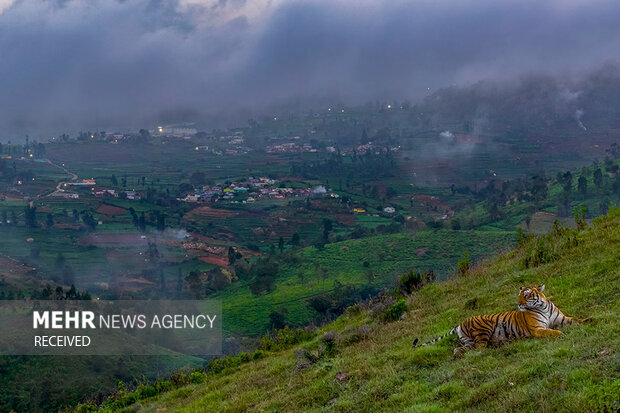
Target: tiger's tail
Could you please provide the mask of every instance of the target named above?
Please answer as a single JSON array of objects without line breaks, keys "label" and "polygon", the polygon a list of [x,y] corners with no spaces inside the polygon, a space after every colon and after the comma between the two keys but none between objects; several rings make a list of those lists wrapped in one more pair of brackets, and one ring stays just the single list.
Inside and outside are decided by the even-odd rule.
[{"label": "tiger's tail", "polygon": [[413,343],[412,347],[415,348],[424,346],[436,343],[437,342],[450,335],[457,333],[458,326],[453,328],[450,331],[445,334],[425,343],[418,345],[418,343],[419,339],[417,337],[413,342]]}]

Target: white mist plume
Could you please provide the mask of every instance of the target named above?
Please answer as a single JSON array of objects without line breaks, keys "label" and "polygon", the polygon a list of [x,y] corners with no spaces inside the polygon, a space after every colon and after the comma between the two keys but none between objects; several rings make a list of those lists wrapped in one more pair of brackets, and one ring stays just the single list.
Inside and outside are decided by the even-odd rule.
[{"label": "white mist plume", "polygon": [[582,122],[581,119],[584,114],[584,111],[581,109],[577,109],[575,112],[575,118],[580,128],[581,128],[585,131],[587,131],[587,129]]},{"label": "white mist plume", "polygon": [[439,134],[440,138],[441,138],[444,140],[448,140],[452,141],[455,137],[455,136],[452,132],[448,131],[444,131]]},{"label": "white mist plume", "polygon": [[164,233],[165,236],[178,240],[184,240],[190,237],[190,234],[184,229],[177,229],[167,228]]}]

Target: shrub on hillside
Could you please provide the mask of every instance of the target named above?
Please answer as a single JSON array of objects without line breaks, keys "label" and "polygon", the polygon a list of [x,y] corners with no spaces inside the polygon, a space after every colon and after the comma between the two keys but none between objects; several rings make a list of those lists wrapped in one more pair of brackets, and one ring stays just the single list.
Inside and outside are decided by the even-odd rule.
[{"label": "shrub on hillside", "polygon": [[532,268],[554,261],[559,256],[561,251],[578,245],[577,230],[575,230],[560,226],[559,222],[556,220],[550,233],[537,237],[533,237],[527,240],[523,246],[524,255],[523,260],[523,264],[525,268]]},{"label": "shrub on hillside", "polygon": [[327,354],[331,356],[335,353],[336,345],[336,333],[332,332],[325,332],[322,337],[321,339],[325,346],[325,350]]},{"label": "shrub on hillside", "polygon": [[401,275],[398,284],[398,291],[403,295],[409,295],[415,291],[419,290],[421,288],[425,285],[434,281],[435,279],[435,275],[433,270],[426,271],[425,273],[418,272],[412,269],[406,273]]},{"label": "shrub on hillside", "polygon": [[471,268],[471,264],[470,259],[469,252],[465,252],[464,257],[464,258],[458,261],[457,272],[458,276],[462,276],[467,274]]},{"label": "shrub on hillside", "polygon": [[260,350],[269,351],[275,351],[284,349],[296,344],[309,340],[315,336],[313,329],[304,329],[300,328],[296,329],[292,329],[287,326],[284,328],[276,331],[272,334],[265,335],[261,340]]},{"label": "shrub on hillside", "polygon": [[382,320],[390,322],[399,320],[403,314],[407,311],[407,305],[405,300],[401,299],[396,303],[386,309],[382,314]]}]

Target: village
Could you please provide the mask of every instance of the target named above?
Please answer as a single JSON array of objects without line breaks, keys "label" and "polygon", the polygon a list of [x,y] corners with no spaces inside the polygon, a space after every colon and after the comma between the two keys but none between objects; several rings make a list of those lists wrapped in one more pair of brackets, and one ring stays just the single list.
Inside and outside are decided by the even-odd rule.
[{"label": "village", "polygon": [[247,180],[242,182],[238,181],[226,184],[205,185],[200,189],[196,189],[194,193],[191,193],[182,198],[178,198],[179,201],[194,203],[199,202],[209,202],[214,203],[220,201],[228,201],[232,203],[253,203],[262,199],[272,199],[279,200],[287,198],[299,197],[322,196],[330,196],[337,199],[338,194],[329,193],[324,186],[318,186],[314,188],[290,188],[277,183],[279,181],[265,177],[249,177]]}]

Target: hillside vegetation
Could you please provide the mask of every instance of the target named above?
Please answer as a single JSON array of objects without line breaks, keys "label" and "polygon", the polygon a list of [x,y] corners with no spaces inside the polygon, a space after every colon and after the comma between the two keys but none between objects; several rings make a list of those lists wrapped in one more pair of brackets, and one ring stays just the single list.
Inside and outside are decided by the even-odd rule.
[{"label": "hillside vegetation", "polygon": [[320,250],[314,247],[307,247],[300,250],[290,262],[280,266],[277,277],[274,281],[272,291],[259,295],[252,294],[249,285],[252,279],[245,279],[208,298],[221,300],[226,317],[224,323],[224,331],[259,336],[269,329],[269,313],[274,310],[285,311],[287,322],[294,326],[303,325],[320,316],[308,303],[309,297],[326,296],[334,290],[335,283],[340,283],[344,286],[354,286],[359,292],[370,291],[376,292],[381,288],[392,288],[397,276],[413,267],[420,271],[434,270],[437,278],[445,278],[455,273],[456,264],[466,251],[475,260],[494,253],[514,243],[515,232],[495,230],[491,231],[462,231],[440,230],[374,236],[329,244]]},{"label": "hillside vegetation", "polygon": [[[595,219],[589,228],[578,231],[556,227],[546,236],[522,240],[517,249],[449,280],[429,284],[405,298],[407,307],[404,317],[382,317],[379,302],[354,307],[334,322],[317,331],[313,338],[284,350],[266,353],[261,357],[246,357],[243,363],[233,363],[227,368],[208,371],[191,381],[197,383],[153,393],[150,398],[115,396],[101,406],[102,410],[113,411],[123,407],[132,411],[302,411],[409,411],[413,412],[482,411],[616,411],[620,395],[620,248],[620,209],[613,209],[609,215]],[[416,336],[425,342],[445,332],[468,316],[516,309],[519,286],[545,283],[548,295],[559,308],[569,315],[594,318],[594,323],[563,327],[563,336],[553,339],[525,339],[494,348],[470,350],[460,359],[453,359],[452,350],[457,345],[455,336],[428,347],[413,349],[410,344]]]}]

